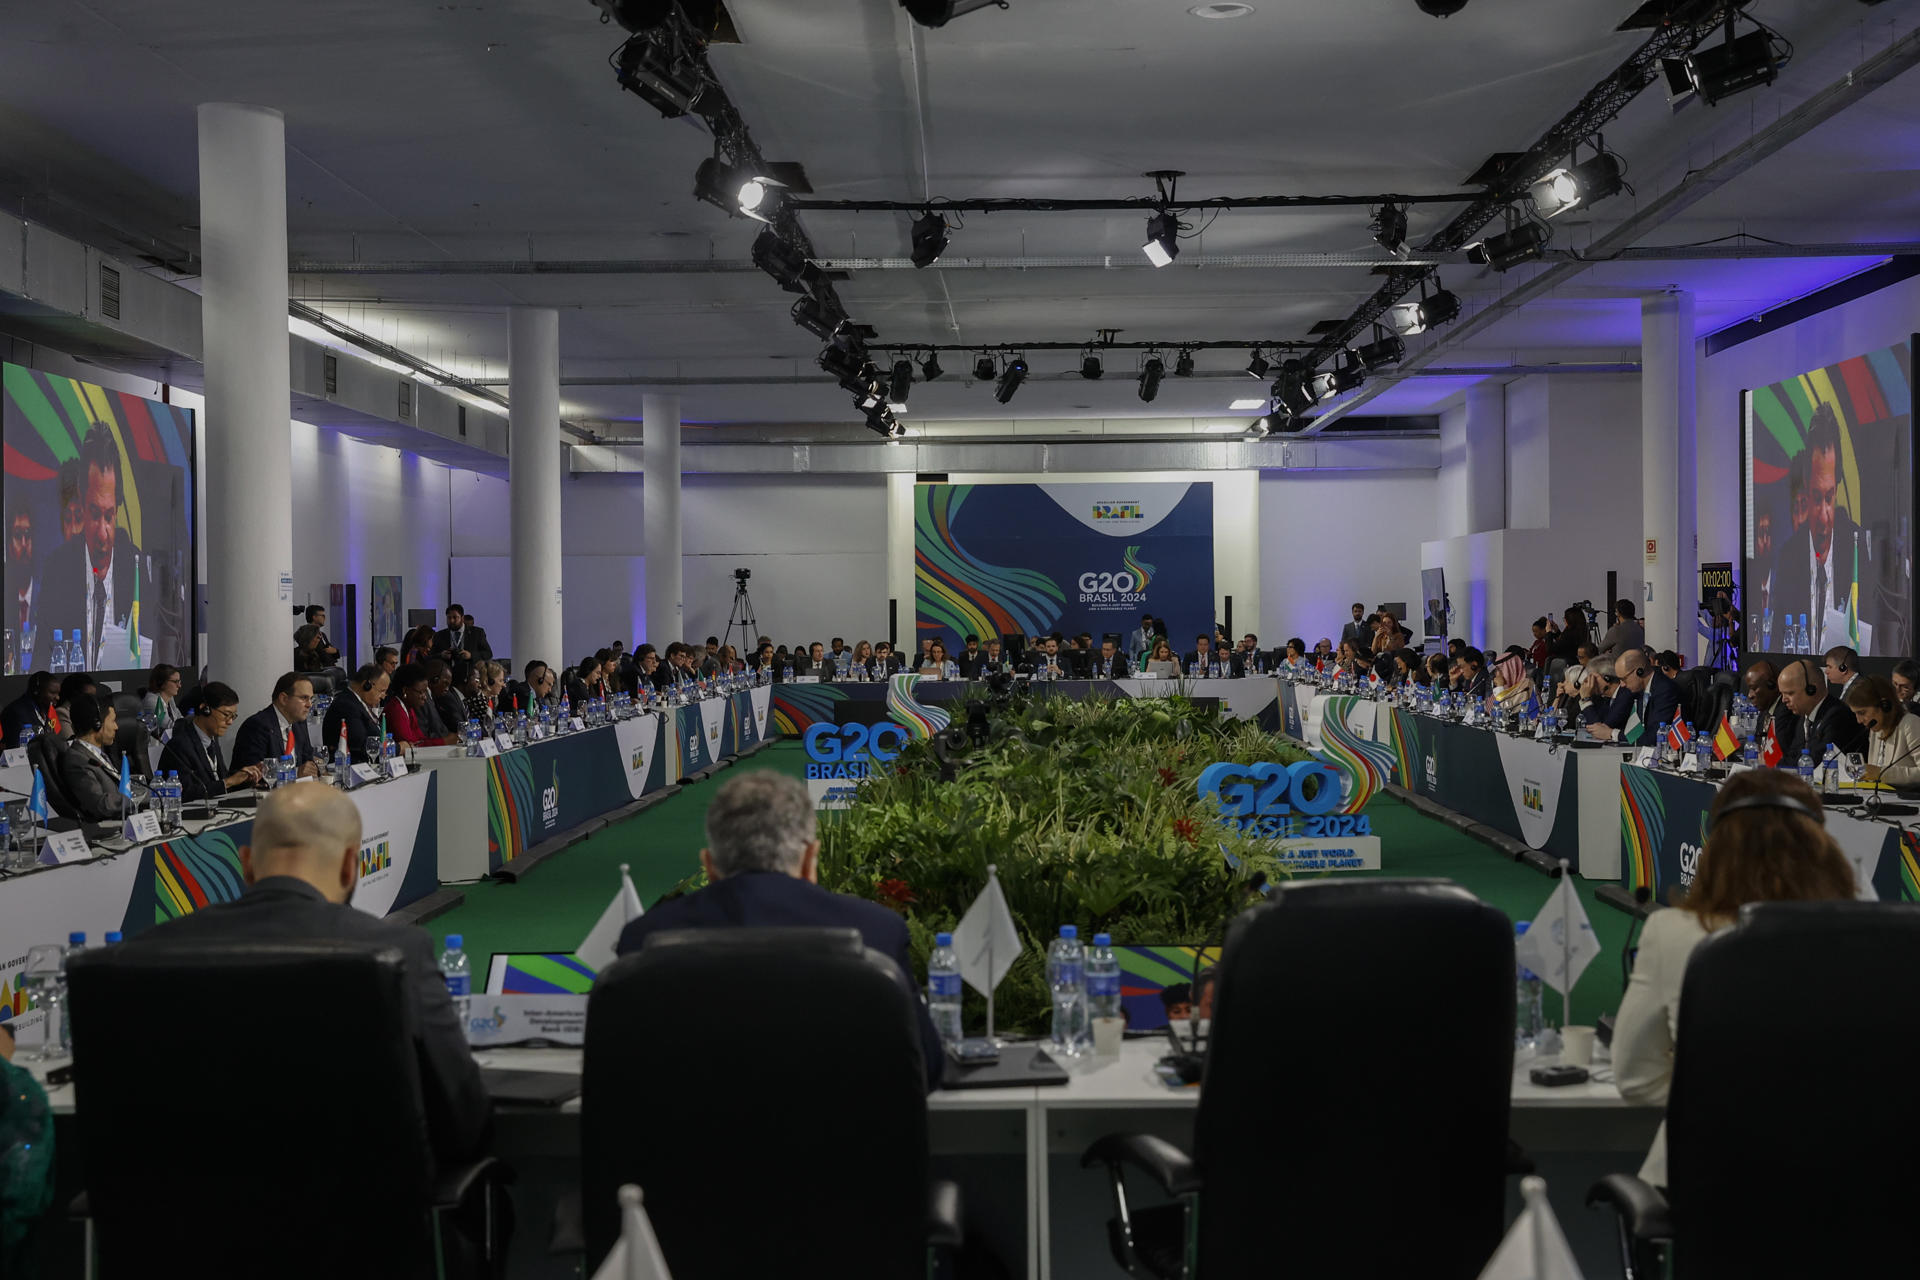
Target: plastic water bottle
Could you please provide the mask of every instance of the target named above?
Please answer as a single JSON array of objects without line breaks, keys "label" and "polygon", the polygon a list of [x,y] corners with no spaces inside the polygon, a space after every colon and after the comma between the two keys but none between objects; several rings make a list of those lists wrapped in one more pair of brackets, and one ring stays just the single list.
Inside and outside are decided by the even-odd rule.
[{"label": "plastic water bottle", "polygon": [[[58,984],[58,990],[61,1003],[65,1006],[68,989],[67,969],[73,958],[86,949],[86,934],[80,931],[74,931],[69,934],[68,944],[64,950]],[[70,1008],[60,1022],[58,1042],[60,1055],[70,1056],[72,1052],[71,1013]]]},{"label": "plastic water bottle", "polygon": [[276,787],[283,787],[291,784],[297,779],[298,769],[295,757],[291,754],[282,754],[276,765]]},{"label": "plastic water bottle", "polygon": [[1086,997],[1084,981],[1084,949],[1078,939],[1077,926],[1062,925],[1058,936],[1050,946],[1047,959],[1047,974],[1052,1003],[1050,1047],[1055,1054],[1070,1058],[1084,1053],[1087,1044]]},{"label": "plastic water bottle", "polygon": [[555,729],[555,733],[564,734],[571,731],[572,705],[569,697],[563,694]]},{"label": "plastic water bottle", "polygon": [[184,789],[177,771],[170,771],[168,777],[169,789],[168,796],[172,820],[176,826],[180,823],[183,812]]},{"label": "plastic water bottle", "polygon": [[464,1034],[469,1027],[470,987],[471,973],[469,961],[463,949],[463,936],[459,934],[447,934],[439,962],[439,968],[443,975],[456,1016]]},{"label": "plastic water bottle", "polygon": [[943,1046],[957,1045],[963,1037],[961,1017],[962,983],[957,955],[953,949],[951,933],[936,933],[935,946],[928,963],[928,998],[931,1020]]},{"label": "plastic water bottle", "polygon": [[1691,745],[1692,752],[1696,760],[1698,769],[1703,773],[1707,771],[1712,760],[1712,751],[1707,737],[1704,731],[1698,731],[1695,736]]},{"label": "plastic water bottle", "polygon": [[55,628],[52,633],[50,656],[51,673],[62,674],[68,672],[67,653],[62,630]]},{"label": "plastic water bottle", "polygon": [[81,632],[77,627],[72,632],[69,639],[69,652],[68,667],[69,671],[77,672],[86,670],[87,665],[84,645]]},{"label": "plastic water bottle", "polygon": [[0,866],[11,865],[12,859],[12,848],[10,823],[5,806],[0,804]]},{"label": "plastic water bottle", "polygon": [[1110,934],[1100,933],[1094,936],[1093,943],[1086,956],[1085,979],[1089,1025],[1096,1019],[1122,1017],[1120,966],[1112,948]]},{"label": "plastic water bottle", "polygon": [[119,944],[123,939],[123,934],[119,931],[109,931],[104,936],[104,943],[109,946]]},{"label": "plastic water bottle", "polygon": [[781,683],[791,683],[794,677],[792,665],[789,663],[782,666]]},{"label": "plastic water bottle", "polygon": [[336,753],[334,762],[336,786],[343,791],[352,788],[354,778],[350,753],[346,748],[345,738],[343,733],[340,750]]},{"label": "plastic water bottle", "polygon": [[1758,739],[1757,735],[1748,738],[1743,749],[1742,760],[1745,766],[1750,769],[1759,767],[1759,754]]},{"label": "plastic water bottle", "polygon": [[[1539,976],[1522,966],[1517,968],[1516,1011],[1516,1052],[1523,1055],[1535,1052],[1538,1048],[1544,1026],[1543,1005],[1543,985]],[[1525,935],[1530,927],[1530,921],[1516,921],[1514,927],[1516,940]]]},{"label": "plastic water bottle", "polygon": [[1811,786],[1814,780],[1814,763],[1808,750],[1804,748],[1799,756],[1797,764],[1797,771],[1802,780]]},{"label": "plastic water bottle", "polygon": [[1841,778],[1841,768],[1840,753],[1837,746],[1830,743],[1826,748],[1817,774],[1818,788],[1823,791],[1838,790]]}]

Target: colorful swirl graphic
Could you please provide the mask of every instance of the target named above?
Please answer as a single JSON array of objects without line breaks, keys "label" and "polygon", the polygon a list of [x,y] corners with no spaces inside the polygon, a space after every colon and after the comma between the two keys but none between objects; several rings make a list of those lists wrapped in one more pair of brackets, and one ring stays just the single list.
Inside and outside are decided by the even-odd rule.
[{"label": "colorful swirl graphic", "polygon": [[929,739],[946,728],[951,722],[950,712],[920,703],[912,697],[912,688],[922,677],[912,674],[899,674],[890,677],[887,702],[888,711],[891,718],[904,726],[913,739]]},{"label": "colorful swirl graphic", "polygon": [[808,685],[782,684],[774,692],[771,708],[774,727],[782,735],[799,736],[816,722],[834,723],[833,704],[846,698],[845,692],[827,684]]},{"label": "colorful swirl graphic", "polygon": [[1331,698],[1322,721],[1322,748],[1315,756],[1339,771],[1350,783],[1341,813],[1357,813],[1363,811],[1375,794],[1383,788],[1395,764],[1394,750],[1389,744],[1358,737],[1347,727],[1345,713],[1358,697]]},{"label": "colorful swirl graphic", "polygon": [[[538,804],[530,751],[514,751],[489,759],[488,818],[490,868],[497,869],[526,850],[527,819],[537,811]],[[557,788],[557,763],[555,784]]]},{"label": "colorful swirl graphic", "polygon": [[1138,559],[1139,546],[1130,544],[1126,549],[1123,559],[1124,568],[1135,577],[1134,591],[1145,592],[1157,567]]},{"label": "colorful swirl graphic", "polygon": [[198,837],[176,839],[149,849],[151,879],[139,877],[150,889],[152,910],[146,922],[155,924],[183,916],[206,906],[238,899],[244,886],[236,845],[224,831],[214,831]]},{"label": "colorful swirl graphic", "polygon": [[1656,869],[1656,854],[1663,841],[1666,817],[1657,779],[1646,771],[1626,766],[1621,771],[1621,830],[1624,855],[1625,887],[1630,892],[1645,887],[1657,902],[1660,895]]},{"label": "colorful swirl graphic", "polygon": [[969,485],[919,485],[915,487],[915,558],[917,630],[933,634],[997,636],[1007,634],[1045,634],[1062,614],[1066,598],[1063,590],[1043,573],[988,564],[967,553],[955,540],[951,527],[973,487]]},{"label": "colorful swirl graphic", "polygon": [[1920,834],[1910,829],[1902,829],[1901,834],[1900,856],[1901,860],[1901,900],[1910,902],[1920,901]]}]

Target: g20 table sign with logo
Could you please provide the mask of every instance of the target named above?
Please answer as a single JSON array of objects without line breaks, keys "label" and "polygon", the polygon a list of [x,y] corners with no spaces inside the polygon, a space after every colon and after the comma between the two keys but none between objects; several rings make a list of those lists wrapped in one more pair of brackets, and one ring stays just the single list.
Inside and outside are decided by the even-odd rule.
[{"label": "g20 table sign with logo", "polygon": [[1365,812],[1355,812],[1371,794],[1348,786],[1340,769],[1319,760],[1306,760],[1289,765],[1267,762],[1246,765],[1224,762],[1207,767],[1196,782],[1200,798],[1216,797],[1223,826],[1267,840],[1270,853],[1290,872],[1377,870],[1381,867],[1380,843]]},{"label": "g20 table sign with logo", "polygon": [[855,723],[839,725],[818,721],[803,735],[803,745],[807,754],[806,781],[816,809],[837,809],[850,807],[858,781],[879,771],[894,760],[909,739],[908,729],[891,721],[872,725]]}]

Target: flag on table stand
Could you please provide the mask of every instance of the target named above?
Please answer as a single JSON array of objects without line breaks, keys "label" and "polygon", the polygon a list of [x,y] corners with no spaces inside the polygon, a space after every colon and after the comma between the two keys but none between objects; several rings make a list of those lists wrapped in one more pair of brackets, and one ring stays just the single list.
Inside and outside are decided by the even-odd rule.
[{"label": "flag on table stand", "polygon": [[42,824],[50,818],[50,809],[44,776],[36,766],[33,771],[33,780],[27,808]]},{"label": "flag on table stand", "polygon": [[1768,768],[1777,768],[1785,756],[1777,735],[1777,722],[1770,721],[1767,730],[1765,745],[1760,753],[1760,762]]},{"label": "flag on table stand", "polygon": [[1578,897],[1567,860],[1560,861],[1560,875],[1552,894],[1535,916],[1527,933],[1516,942],[1516,960],[1563,996],[1563,1026],[1566,1022],[1571,989],[1590,962],[1602,951],[1592,925]]},{"label": "flag on table stand", "polygon": [[1681,713],[1676,712],[1674,719],[1668,729],[1667,736],[1668,744],[1677,752],[1685,752],[1692,737],[1690,728],[1686,723]]},{"label": "flag on table stand", "polygon": [[621,1207],[622,1233],[591,1280],[671,1280],[670,1272],[643,1206],[641,1188],[628,1183],[620,1188],[618,1194]]},{"label": "flag on table stand", "polygon": [[997,865],[989,864],[987,884],[952,930],[952,942],[962,978],[988,998],[987,1038],[994,1037],[994,992],[1022,949],[1020,938],[997,875]]},{"label": "flag on table stand", "polygon": [[1584,1280],[1582,1272],[1547,1199],[1545,1181],[1537,1176],[1522,1178],[1520,1189],[1526,1204],[1477,1280]]},{"label": "flag on table stand", "polygon": [[1712,744],[1715,758],[1722,761],[1732,758],[1740,749],[1740,742],[1733,730],[1728,715],[1724,712],[1721,721],[1715,732]]},{"label": "flag on table stand", "polygon": [[615,949],[620,935],[628,923],[643,916],[643,907],[629,874],[629,864],[619,864],[621,886],[589,933],[575,949],[575,957],[597,972],[612,964],[617,954]]},{"label": "flag on table stand", "polygon": [[1636,699],[1622,730],[1622,739],[1629,744],[1638,744],[1644,735],[1645,725],[1640,716]]}]

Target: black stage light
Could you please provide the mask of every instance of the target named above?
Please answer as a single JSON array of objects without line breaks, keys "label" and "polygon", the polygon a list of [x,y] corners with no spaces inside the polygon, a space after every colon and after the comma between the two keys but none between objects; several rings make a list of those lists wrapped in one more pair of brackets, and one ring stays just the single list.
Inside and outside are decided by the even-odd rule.
[{"label": "black stage light", "polygon": [[708,85],[697,64],[674,39],[649,34],[632,36],[619,50],[614,61],[617,82],[622,89],[634,93],[668,119],[682,117],[698,106]]},{"label": "black stage light", "polygon": [[1336,394],[1356,389],[1364,383],[1366,376],[1366,371],[1362,363],[1353,353],[1349,352],[1346,358],[1336,365],[1333,375],[1333,386]]},{"label": "black stage light", "polygon": [[991,5],[1003,8],[1009,8],[1008,0],[900,0],[901,6],[906,9],[914,20],[924,26],[935,28],[943,26],[952,19]]},{"label": "black stage light", "polygon": [[1424,299],[1419,305],[1419,315],[1423,331],[1457,320],[1461,310],[1461,303],[1457,296],[1448,290],[1440,289]]},{"label": "black stage light", "polygon": [[1282,363],[1282,373],[1271,388],[1272,398],[1293,416],[1299,416],[1312,407],[1314,400],[1308,385],[1309,372],[1303,361],[1296,359],[1289,359]]},{"label": "black stage light", "polygon": [[1081,376],[1088,380],[1099,380],[1103,375],[1103,364],[1100,356],[1092,350],[1084,353],[1080,369]]},{"label": "black stage light", "polygon": [[1404,259],[1411,255],[1407,243],[1407,213],[1404,207],[1389,203],[1382,206],[1372,226],[1374,239],[1384,249],[1395,256]]},{"label": "black stage light", "polygon": [[1400,336],[1390,334],[1355,349],[1354,353],[1364,368],[1373,371],[1401,361],[1405,354],[1405,342]]},{"label": "black stage light", "polygon": [[785,290],[796,293],[810,292],[825,277],[824,273],[804,256],[799,249],[790,244],[769,227],[760,233],[752,247],[752,261],[775,280]]},{"label": "black stage light", "polygon": [[811,295],[805,295],[798,299],[791,309],[790,314],[795,323],[823,339],[832,339],[839,320],[819,300]]},{"label": "black stage light", "polygon": [[991,380],[996,376],[997,368],[994,359],[990,354],[983,354],[976,359],[974,367],[974,376],[976,380],[983,381]]},{"label": "black stage light", "polygon": [[914,221],[911,231],[911,245],[910,260],[916,268],[924,268],[934,263],[944,254],[949,244],[948,230],[943,214],[929,211]]},{"label": "black stage light", "polygon": [[1470,262],[1491,266],[1494,270],[1503,272],[1522,263],[1538,258],[1544,250],[1550,236],[1546,228],[1535,223],[1523,221],[1506,231],[1467,247],[1466,254]]},{"label": "black stage light", "polygon": [[1536,212],[1543,217],[1552,218],[1576,208],[1587,206],[1617,193],[1624,184],[1617,156],[1601,153],[1584,162],[1555,170],[1530,187],[1530,197]]},{"label": "black stage light", "polygon": [[1465,8],[1468,0],[1416,0],[1417,5],[1422,12],[1435,17],[1450,17]]},{"label": "black stage light", "polygon": [[864,412],[868,428],[885,437],[892,438],[897,434],[904,434],[895,430],[897,425],[892,414],[885,405],[876,403],[870,406],[864,406]]},{"label": "black stage light", "polygon": [[1771,33],[1762,29],[1697,50],[1684,59],[1689,79],[1703,101],[1711,105],[1728,96],[1773,82],[1778,71]]},{"label": "black stage light", "polygon": [[905,412],[913,380],[913,364],[908,358],[900,357],[892,366],[888,397],[888,406],[896,413]]},{"label": "black stage light", "polygon": [[1144,364],[1138,378],[1138,396],[1144,402],[1150,402],[1155,399],[1165,372],[1164,362],[1158,355],[1150,355]]},{"label": "black stage light", "polygon": [[1256,348],[1251,354],[1251,358],[1245,370],[1249,376],[1257,380],[1265,380],[1271,364],[1266,359],[1260,349]]},{"label": "black stage light", "polygon": [[1195,364],[1192,352],[1187,349],[1182,349],[1177,356],[1174,371],[1176,377],[1190,377],[1194,375]]},{"label": "black stage light", "polygon": [[1178,238],[1178,218],[1170,212],[1163,211],[1150,218],[1146,242],[1142,248],[1149,260],[1156,268],[1163,267],[1173,261],[1179,253]]},{"label": "black stage light", "polygon": [[703,161],[696,173],[695,196],[736,216],[745,216],[764,222],[770,221],[778,205],[778,191],[784,184],[772,178],[730,165],[716,155]]},{"label": "black stage light", "polygon": [[924,381],[931,382],[941,377],[944,371],[938,361],[938,356],[936,352],[929,352],[921,366],[922,377]]},{"label": "black stage light", "polygon": [[830,344],[818,355],[817,364],[822,370],[835,377],[841,387],[855,393],[864,390],[859,375],[865,362],[861,354]]},{"label": "black stage light", "polygon": [[995,393],[996,400],[1003,405],[1009,403],[1029,372],[1027,362],[1021,356],[1015,356],[1009,359],[996,384]]}]

